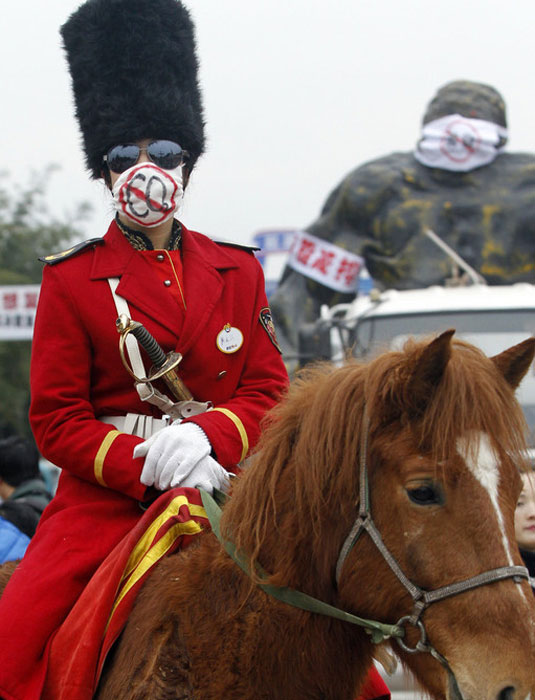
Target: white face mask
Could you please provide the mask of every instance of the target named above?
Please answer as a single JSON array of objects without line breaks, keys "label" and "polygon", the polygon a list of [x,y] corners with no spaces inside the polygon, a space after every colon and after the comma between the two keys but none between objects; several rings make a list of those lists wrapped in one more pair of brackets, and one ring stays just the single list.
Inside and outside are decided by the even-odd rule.
[{"label": "white face mask", "polygon": [[499,125],[483,120],[467,118],[458,114],[451,114],[427,123],[422,127],[422,136],[414,153],[415,158],[424,166],[459,172],[465,172],[491,163],[503,149],[507,138],[507,130]]},{"label": "white face mask", "polygon": [[183,197],[182,165],[173,170],[163,170],[151,162],[143,162],[135,165],[123,172],[114,184],[112,191],[115,208],[119,214],[123,214],[134,222],[148,228],[156,226],[170,219],[181,204]]}]

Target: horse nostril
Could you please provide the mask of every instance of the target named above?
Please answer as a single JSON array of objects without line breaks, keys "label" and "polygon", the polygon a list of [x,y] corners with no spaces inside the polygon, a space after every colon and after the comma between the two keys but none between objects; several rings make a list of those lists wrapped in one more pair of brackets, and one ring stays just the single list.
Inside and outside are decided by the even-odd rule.
[{"label": "horse nostril", "polygon": [[514,700],[515,692],[515,688],[512,686],[507,686],[500,691],[497,696],[497,700]]}]

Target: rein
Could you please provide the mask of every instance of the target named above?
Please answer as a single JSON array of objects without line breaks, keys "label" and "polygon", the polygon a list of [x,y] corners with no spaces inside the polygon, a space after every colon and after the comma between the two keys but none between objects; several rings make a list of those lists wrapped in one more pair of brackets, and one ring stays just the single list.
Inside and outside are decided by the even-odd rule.
[{"label": "rein", "polygon": [[[370,635],[373,643],[380,643],[389,638],[394,638],[406,653],[428,652],[447,670],[453,699],[464,700],[454,674],[447,660],[429,643],[424,625],[421,619],[423,613],[431,604],[490,583],[510,578],[520,584],[523,578],[529,581],[528,570],[522,566],[507,566],[499,567],[461,581],[446,585],[430,591],[425,591],[410,580],[405,574],[397,561],[385,545],[371,515],[367,462],[369,418],[365,409],[362,419],[359,459],[360,468],[359,485],[359,513],[341,549],[336,566],[336,582],[338,586],[345,561],[361,534],[367,532],[390,568],[411,596],[414,606],[412,613],[404,616],[395,624],[388,624],[359,617],[291,588],[274,586],[266,582],[258,584],[261,589],[279,601],[307,611],[332,617],[364,628]],[[232,559],[247,575],[252,576],[248,565],[232,543],[221,536],[220,525],[221,508],[211,495],[200,489],[203,505],[214,534]],[[410,648],[403,640],[406,624],[418,628],[420,637],[415,646]],[[267,581],[267,575],[258,567],[257,572],[261,579]],[[216,491],[217,498],[225,500],[225,495]]]},{"label": "rein", "polygon": [[[328,604],[304,593],[287,587],[280,587],[265,583],[260,583],[259,587],[271,596],[282,602],[307,611],[332,617],[364,628],[370,635],[373,643],[379,643],[391,637],[399,638],[404,635],[404,630],[401,626],[387,624],[362,618]],[[237,551],[233,543],[223,538],[220,529],[221,508],[214,498],[204,490],[199,489],[204,507],[213,532],[226,551],[236,564],[249,576],[251,575],[250,569],[244,559]],[[263,580],[267,580],[266,575],[259,568],[257,572]],[[225,499],[224,494],[220,494]]]}]

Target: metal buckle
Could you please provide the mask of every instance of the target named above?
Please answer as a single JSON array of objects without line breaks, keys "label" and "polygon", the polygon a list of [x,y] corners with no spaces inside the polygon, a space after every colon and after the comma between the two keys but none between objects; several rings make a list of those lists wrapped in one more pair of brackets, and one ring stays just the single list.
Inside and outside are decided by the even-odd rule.
[{"label": "metal buckle", "polygon": [[406,652],[412,654],[425,651],[429,651],[429,646],[427,643],[427,638],[424,626],[421,620],[414,621],[412,617],[408,615],[401,618],[397,623],[398,626],[403,628],[406,624],[410,624],[411,626],[419,628],[420,632],[420,638],[414,648],[410,647],[404,642],[402,637],[396,637],[396,640],[402,649]]}]

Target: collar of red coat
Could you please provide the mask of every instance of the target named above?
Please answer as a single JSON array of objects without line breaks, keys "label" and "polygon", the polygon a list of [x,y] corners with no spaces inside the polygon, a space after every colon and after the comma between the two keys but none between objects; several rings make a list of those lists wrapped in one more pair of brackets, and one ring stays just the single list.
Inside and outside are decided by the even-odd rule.
[{"label": "collar of red coat", "polygon": [[[104,237],[105,245],[96,248],[91,275],[91,279],[104,279],[110,277],[121,277],[127,271],[133,260],[139,259],[134,248],[130,244],[115,222],[112,221],[107,232]],[[189,231],[182,223],[182,259],[185,267],[190,259],[203,262],[207,265],[219,270],[232,268],[238,266],[234,259],[223,248],[207,237],[199,233]]]},{"label": "collar of red coat", "polygon": [[[176,328],[176,302],[163,286],[159,283],[147,257],[133,248],[113,220],[104,238],[104,245],[95,247],[90,279],[95,280],[117,277],[121,278],[116,292],[129,303],[143,311],[173,332]],[[200,233],[189,231],[182,225],[182,255],[186,309],[184,324],[181,335],[180,352],[185,353],[194,343],[206,324],[223,291],[224,281],[222,272],[240,266],[228,251]]]}]

